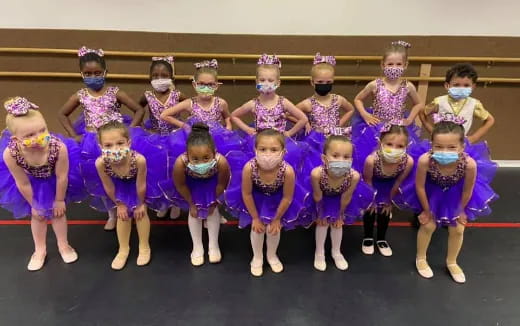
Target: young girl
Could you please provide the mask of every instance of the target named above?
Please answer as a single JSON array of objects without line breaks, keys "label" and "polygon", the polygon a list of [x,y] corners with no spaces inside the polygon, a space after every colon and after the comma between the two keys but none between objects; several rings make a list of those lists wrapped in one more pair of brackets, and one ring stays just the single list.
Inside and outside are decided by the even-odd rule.
[{"label": "young girl", "polygon": [[[308,121],[307,117],[291,102],[283,97],[276,94],[276,90],[280,85],[280,74],[281,62],[275,55],[271,56],[264,54],[259,58],[256,76],[256,88],[260,93],[259,97],[247,102],[232,112],[231,118],[236,125],[243,131],[252,136],[261,130],[271,128],[278,131],[288,138],[293,137],[299,130],[303,128]],[[286,160],[295,168],[299,171],[307,147],[302,144],[291,139],[286,140],[287,153]],[[241,117],[249,113],[253,113],[255,122],[252,128],[242,121]],[[294,116],[297,122],[290,130],[286,130],[288,115]],[[254,147],[254,137],[250,137],[249,143],[248,147],[252,154]]]},{"label": "young girl", "polygon": [[[96,132],[99,127],[111,121],[123,122],[123,117],[120,112],[121,103],[125,105],[135,113],[131,125],[133,127],[138,126],[141,122],[144,112],[143,108],[125,93],[115,86],[108,86],[104,83],[107,71],[102,49],[96,50],[81,47],[78,52],[80,70],[84,82],[87,87],[80,90],[69,98],[69,99],[63,106],[58,116],[61,123],[69,135],[81,142],[82,154],[82,166],[87,165],[93,165],[95,160],[101,153],[96,138]],[[83,109],[84,125],[81,123],[74,128],[69,117],[80,105]],[[111,230],[115,229],[116,220],[111,210],[104,229]],[[86,189],[90,192],[95,191],[94,189]],[[135,129],[133,131],[137,132],[139,130]]]},{"label": "young girl", "polygon": [[[371,82],[355,97],[354,104],[362,119],[354,119],[353,124],[353,139],[357,149],[355,167],[362,168],[366,158],[377,146],[379,137],[378,130],[380,128],[379,124],[393,120],[403,120],[403,124],[408,128],[410,142],[415,143],[419,141],[419,137],[420,129],[414,124],[414,120],[418,113],[424,106],[417,93],[415,86],[402,77],[408,65],[408,48],[412,47],[409,43],[402,41],[397,41],[392,43],[385,50],[381,64],[384,76]],[[371,95],[374,100],[372,109],[365,109],[363,101]],[[409,97],[413,105],[409,114],[406,118],[405,109],[406,102]]]},{"label": "young girl", "polygon": [[[478,215],[486,215],[490,213],[489,203],[498,197],[489,185],[496,170],[496,164],[489,160],[482,159],[477,162],[465,152],[464,143],[464,129],[462,125],[465,121],[459,117],[452,115],[434,115],[435,124],[432,134],[432,141],[431,150],[420,156],[417,162],[417,169],[415,183],[411,182],[402,189],[407,198],[402,201],[408,204],[417,212],[421,212],[419,216],[420,226],[417,237],[417,246],[416,267],[419,274],[425,278],[432,278],[433,274],[426,257],[431,237],[437,226],[447,226],[449,231],[448,242],[448,252],[446,260],[447,268],[454,281],[458,283],[464,283],[466,279],[463,271],[457,263],[457,258],[462,246],[464,229],[468,221],[474,220]],[[481,154],[474,157],[483,157]],[[472,145],[472,150],[477,149]]]},{"label": "young girl", "polygon": [[[169,164],[165,171],[165,175],[164,179],[171,179],[171,173],[176,156],[169,150],[170,146],[170,140],[176,137],[170,137],[171,133],[176,132],[176,127],[159,118],[161,113],[167,109],[174,106],[186,98],[180,91],[176,90],[173,83],[174,77],[174,71],[173,66],[174,58],[170,56],[168,57],[153,57],[150,69],[150,79],[153,90],[145,92],[140,101],[140,105],[144,107],[148,106],[149,112],[149,120],[145,121],[145,126],[151,133],[147,138],[150,143],[155,144],[160,144],[168,152]],[[180,213],[179,208],[174,206],[168,207],[165,201],[165,205],[157,214],[158,217],[164,217],[169,207],[170,209],[170,218],[174,219],[179,217]],[[183,133],[182,131],[177,133]]]},{"label": "young girl", "polygon": [[[217,71],[218,67],[218,62],[214,58],[213,60],[200,62],[195,64],[196,70],[192,83],[197,95],[163,111],[161,115],[161,119],[174,126],[180,128],[187,128],[197,122],[201,122],[209,126],[211,134],[214,139],[217,151],[224,155],[233,150],[243,150],[243,139],[236,133],[231,131],[232,126],[227,102],[223,99],[214,95],[219,86]],[[190,113],[191,118],[186,122],[179,120],[179,115],[184,112]],[[182,150],[185,151],[184,145]],[[225,128],[223,127],[224,122]]]},{"label": "young girl", "polygon": [[76,251],[70,246],[67,237],[66,203],[77,202],[84,198],[83,184],[79,169],[80,150],[77,144],[71,139],[61,139],[49,134],[45,120],[36,105],[21,97],[15,97],[3,103],[7,111],[6,122],[8,132],[4,132],[0,148],[3,154],[0,164],[0,206],[13,214],[16,219],[31,216],[31,227],[35,249],[27,267],[28,271],[37,271],[43,267],[47,253],[46,246],[47,222],[50,221],[56,236],[59,252],[64,262],[69,263],[75,262],[78,258]]},{"label": "young girl", "polygon": [[373,235],[374,223],[377,219],[377,240],[376,244],[379,251],[382,255],[387,257],[392,255],[392,251],[386,239],[386,233],[391,216],[393,200],[400,192],[401,183],[409,176],[414,164],[413,159],[406,152],[408,141],[408,133],[406,128],[398,122],[385,123],[380,130],[380,145],[378,149],[368,156],[365,162],[363,173],[363,177],[366,182],[376,190],[376,197],[370,209],[365,213],[363,218],[364,232],[364,238],[362,244],[362,249],[363,253],[370,255],[374,253],[374,237]]},{"label": "young girl", "polygon": [[253,258],[250,265],[252,275],[259,277],[263,274],[263,249],[264,237],[267,237],[267,260],[273,272],[278,273],[282,272],[283,266],[276,253],[280,239],[280,232],[282,228],[291,229],[297,225],[297,219],[304,207],[304,203],[308,194],[301,185],[295,182],[295,172],[291,165],[283,160],[285,149],[285,139],[283,134],[273,129],[265,129],[257,134],[255,146],[256,152],[256,157],[248,161],[247,153],[233,151],[227,155],[232,168],[232,178],[230,186],[225,193],[226,206],[239,218],[239,227],[244,228],[251,224],[251,244],[253,251]]},{"label": "young girl", "polygon": [[[111,265],[113,270],[120,270],[124,268],[129,254],[129,245],[132,222],[132,218],[136,223],[139,239],[139,254],[137,260],[137,266],[143,266],[149,263],[151,256],[149,241],[150,223],[147,211],[147,206],[155,207],[154,202],[161,194],[157,184],[162,173],[155,171],[156,169],[147,167],[150,163],[166,162],[166,154],[162,151],[149,149],[146,157],[134,150],[130,150],[130,140],[128,128],[120,122],[112,121],[98,128],[98,137],[102,152],[101,156],[95,160],[95,171],[88,170],[84,173],[91,182],[91,187],[98,190],[94,195],[98,198],[103,198],[103,202],[91,203],[95,208],[100,209],[106,208],[111,209],[115,207],[117,215],[117,224],[116,229],[119,246],[119,250]],[[97,174],[98,178],[93,174]]]},{"label": "young girl", "polygon": [[374,197],[374,191],[360,179],[360,174],[351,168],[352,162],[353,146],[345,135],[330,135],[325,142],[322,157],[322,165],[313,169],[310,175],[314,201],[307,213],[303,215],[301,225],[308,226],[316,221],[316,249],[314,263],[315,270],[326,271],[325,251],[324,247],[329,227],[332,245],[332,257],[338,269],[344,270],[348,269],[348,264],[341,252],[341,244],[343,232],[342,228],[344,224],[352,224],[355,219],[360,217],[369,206]]},{"label": "young girl", "polygon": [[174,165],[173,176],[174,188],[171,179],[166,183],[161,183],[164,193],[176,206],[189,210],[188,223],[193,245],[193,250],[191,254],[191,262],[193,266],[201,266],[204,262],[204,248],[202,242],[202,225],[203,219],[207,221],[209,243],[208,248],[209,259],[210,263],[218,263],[222,260],[218,242],[220,223],[220,217],[217,206],[221,196],[228,185],[230,177],[230,170],[226,158],[217,152],[212,138],[206,125],[197,122],[193,127],[187,141],[186,152],[177,158]]}]

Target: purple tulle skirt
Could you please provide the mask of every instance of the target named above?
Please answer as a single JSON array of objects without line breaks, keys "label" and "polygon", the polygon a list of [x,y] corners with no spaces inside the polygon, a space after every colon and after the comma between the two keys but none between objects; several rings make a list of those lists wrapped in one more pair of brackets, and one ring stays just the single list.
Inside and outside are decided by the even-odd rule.
[{"label": "purple tulle skirt", "polygon": [[[198,211],[198,218],[205,219],[208,217],[210,208],[215,205],[223,202],[223,198],[217,198],[216,194],[216,190],[218,183],[218,173],[211,177],[203,179],[199,178],[194,178],[186,174],[186,183],[191,192],[192,200]],[[173,179],[171,179],[161,181],[159,185],[164,195],[171,203],[171,204],[184,210],[189,210],[189,205],[188,203],[177,190],[173,182]]]},{"label": "purple tulle skirt", "polygon": [[[166,150],[159,145],[154,145],[150,144],[145,136],[139,132],[139,136],[132,137],[132,141],[131,148],[145,157],[147,163],[146,192],[145,202],[150,209],[157,211],[166,209],[171,205],[165,198],[158,184],[161,180],[165,180],[167,177],[168,156]],[[89,205],[97,210],[104,211],[115,207],[115,204],[108,197],[105,192],[95,166],[95,162],[97,158],[91,158],[82,162],[81,167],[86,189],[91,196]],[[116,198],[124,203],[129,209],[129,213],[132,217],[134,210],[138,204],[138,200],[136,184],[136,179],[124,180],[112,177],[116,192]]]},{"label": "purple tulle skirt", "polygon": [[[466,146],[464,151],[477,162],[477,174],[474,189],[469,202],[464,211],[471,222],[481,216],[489,215],[491,212],[490,203],[498,198],[498,196],[491,187],[490,184],[496,174],[497,164],[490,160],[488,146],[483,142]],[[425,186],[430,208],[438,225],[456,225],[456,221],[461,212],[460,205],[464,184],[464,178],[450,188],[444,189],[433,183],[427,176]],[[417,197],[415,183],[415,177],[403,183],[402,188],[402,196],[400,196],[393,201],[397,206],[403,209],[410,209],[417,213],[422,212],[422,207]],[[417,146],[414,146],[414,150],[409,152],[416,162],[421,155],[429,151],[431,147],[429,142],[424,141]]]},{"label": "purple tulle skirt", "polygon": [[[13,178],[3,160],[3,155],[0,159],[0,191],[0,207],[10,211],[16,219],[31,216],[31,207],[19,191]],[[65,203],[79,202],[85,199],[86,195],[83,185],[83,180],[81,176],[79,167],[80,159],[80,149],[77,143],[72,139],[56,134],[52,134],[57,137],[67,146],[69,163],[68,182]],[[49,220],[53,217],[53,204],[55,200],[56,192],[56,176],[54,175],[48,178],[38,178],[28,175],[33,192],[33,207],[44,217]],[[6,148],[10,138],[10,132],[4,131],[0,140],[0,153],[3,153]]]},{"label": "purple tulle skirt", "polygon": [[[225,192],[225,203],[227,208],[233,216],[239,219],[239,227],[244,228],[252,223],[252,218],[245,205],[242,198],[242,171],[244,166],[251,158],[248,154],[236,151],[231,151],[226,157],[230,165],[231,173],[231,181],[229,186]],[[281,219],[282,226],[287,230],[292,229],[299,225],[298,219],[304,210],[310,197],[309,191],[303,185],[297,177],[293,199],[289,207]],[[253,187],[253,197],[255,205],[261,220],[265,224],[270,224],[274,218],[279,205],[283,197],[283,188],[270,195],[264,194]]]}]

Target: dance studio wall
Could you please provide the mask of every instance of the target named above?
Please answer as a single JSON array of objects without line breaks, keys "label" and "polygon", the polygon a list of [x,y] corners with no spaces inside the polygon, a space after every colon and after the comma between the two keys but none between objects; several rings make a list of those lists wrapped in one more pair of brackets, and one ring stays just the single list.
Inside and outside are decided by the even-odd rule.
[{"label": "dance studio wall", "polygon": [[[90,31],[34,29],[0,29],[0,47],[32,47],[76,49],[83,45],[109,50],[234,53],[314,54],[317,50],[324,54],[347,55],[381,55],[382,48],[392,40],[403,39],[412,43],[411,55],[426,56],[475,56],[520,57],[520,37],[428,36],[345,36],[251,35],[229,35],[170,33],[154,33],[122,31]],[[473,95],[482,101],[497,119],[497,123],[487,137],[494,159],[520,159],[520,147],[513,144],[520,119],[518,84],[479,84]],[[64,131],[56,119],[56,114],[65,101],[77,90],[83,86],[80,77],[72,79],[11,78],[0,78],[0,98],[16,95],[26,96],[40,105],[47,118],[51,130],[60,132]],[[78,58],[72,55],[21,55],[1,54],[0,59],[0,71],[78,72]],[[225,81],[218,93],[229,102],[232,109],[256,95],[253,81],[242,82]],[[107,58],[109,73],[126,73],[147,74],[150,62],[148,58],[108,57]],[[377,62],[338,62],[337,75],[377,75],[381,72]],[[520,64],[476,64],[481,77],[518,77],[520,73]],[[220,60],[220,75],[255,75],[255,60]],[[313,93],[308,82],[283,81],[280,93],[296,103]],[[109,80],[110,84],[116,84],[137,100],[150,85],[145,81]],[[308,75],[312,63],[305,61],[284,61],[281,75]],[[335,91],[351,101],[364,86],[365,82],[336,82]],[[181,75],[193,73],[193,60],[177,59],[176,72]],[[434,97],[445,93],[441,83],[429,83],[428,102]],[[443,76],[450,63],[433,63],[432,76]],[[178,88],[187,95],[195,95],[189,81],[177,81]],[[407,76],[419,76],[419,62],[411,62]],[[3,127],[4,113],[1,109],[0,123]]]}]

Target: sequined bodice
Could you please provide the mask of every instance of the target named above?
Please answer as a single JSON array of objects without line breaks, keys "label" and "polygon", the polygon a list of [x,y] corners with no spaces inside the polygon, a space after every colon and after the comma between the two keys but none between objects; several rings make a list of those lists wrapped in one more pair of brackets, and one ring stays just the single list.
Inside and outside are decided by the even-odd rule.
[{"label": "sequined bodice", "polygon": [[109,122],[114,121],[122,122],[123,120],[120,110],[121,104],[118,102],[117,97],[118,87],[108,87],[104,94],[98,97],[95,97],[89,94],[86,88],[79,90],[78,93],[79,100],[84,109],[85,123],[86,127],[96,129]]},{"label": "sequined bodice", "polygon": [[137,167],[137,156],[135,151],[131,150],[129,154],[129,158],[130,166],[129,171],[127,175],[120,175],[115,172],[110,161],[106,159],[103,160],[104,164],[104,170],[105,172],[108,176],[124,180],[128,180],[136,178],[138,170]]},{"label": "sequined bodice", "polygon": [[384,121],[389,121],[393,119],[404,119],[404,109],[408,94],[407,81],[403,80],[398,90],[394,93],[386,88],[382,79],[376,79],[376,91],[373,106],[374,109],[373,114],[380,119]]},{"label": "sequined bodice", "polygon": [[458,183],[463,177],[464,179],[467,162],[467,153],[462,153],[457,161],[456,169],[454,173],[450,175],[443,175],[440,170],[439,164],[434,159],[430,157],[430,161],[428,171],[428,175],[433,183],[438,185],[445,190],[446,190]]},{"label": "sequined bodice", "polygon": [[383,160],[382,156],[378,150],[375,154],[373,173],[373,176],[377,178],[387,179],[394,178],[398,177],[405,169],[408,161],[408,155],[404,155],[398,163],[396,170],[391,174],[388,175],[384,173],[383,168]]},{"label": "sequined bodice", "polygon": [[48,154],[47,161],[45,164],[38,166],[33,166],[29,165],[22,154],[18,145],[15,140],[9,140],[8,147],[10,154],[15,160],[18,166],[19,166],[28,174],[36,178],[47,178],[51,176],[55,173],[55,167],[59,156],[59,152],[62,145],[61,141],[57,138],[55,136],[51,136],[51,139],[48,145]]},{"label": "sequined bodice", "polygon": [[253,186],[258,189],[263,193],[267,195],[270,195],[276,192],[282,187],[285,180],[285,174],[287,167],[286,161],[282,161],[278,169],[276,178],[274,182],[270,184],[267,184],[262,181],[259,174],[257,159],[253,159],[248,162],[250,163],[252,170],[252,176]]},{"label": "sequined bodice", "polygon": [[287,122],[286,118],[285,109],[283,105],[283,97],[279,96],[277,104],[272,108],[268,108],[263,105],[257,97],[255,100],[255,107],[254,111],[255,115],[255,125],[257,130],[270,129],[274,129],[283,132],[286,130],[286,126]]},{"label": "sequined bodice", "polygon": [[310,114],[310,124],[313,129],[323,131],[329,128],[339,127],[340,117],[338,96],[335,94],[333,94],[331,103],[328,107],[323,105],[316,100],[316,98],[312,97],[310,99],[312,110]]},{"label": "sequined bodice", "polygon": [[179,103],[180,93],[176,90],[171,90],[170,94],[165,103],[163,103],[156,97],[152,91],[146,91],[144,95],[145,95],[148,104],[150,115],[150,119],[152,126],[153,130],[162,134],[168,134],[175,130],[175,126],[171,125],[165,121],[161,120],[160,117],[161,113],[168,108],[172,107]]},{"label": "sequined bodice", "polygon": [[217,125],[221,125],[222,117],[222,110],[220,106],[220,98],[215,96],[213,104],[209,110],[203,108],[196,100],[196,98],[192,98],[192,115],[195,119],[195,121],[204,123],[211,127]]},{"label": "sequined bodice", "polygon": [[319,182],[320,188],[324,195],[329,196],[335,196],[343,193],[350,187],[353,175],[350,170],[344,179],[344,180],[340,186],[336,188],[331,187],[329,181],[329,176],[327,172],[327,167],[322,164],[321,174]]}]

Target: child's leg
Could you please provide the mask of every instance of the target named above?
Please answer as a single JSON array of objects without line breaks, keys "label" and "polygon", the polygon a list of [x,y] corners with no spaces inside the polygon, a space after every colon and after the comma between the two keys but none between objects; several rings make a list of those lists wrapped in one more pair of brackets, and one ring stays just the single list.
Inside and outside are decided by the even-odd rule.
[{"label": "child's leg", "polygon": [[150,262],[151,256],[151,251],[149,243],[150,227],[150,220],[148,215],[145,211],[145,215],[140,219],[136,219],[136,226],[138,234],[139,242],[139,252],[137,260],[137,265],[142,266],[146,265]]},{"label": "child's leg", "polygon": [[453,227],[448,228],[449,232],[448,241],[448,250],[446,262],[448,270],[456,282],[461,283],[465,283],[465,277],[463,271],[457,263],[457,258],[460,252],[463,242],[463,236],[465,227],[458,222],[457,225]]},{"label": "child's leg", "polygon": [[36,271],[42,268],[44,264],[46,255],[46,244],[47,222],[45,219],[37,217],[31,217],[31,230],[33,238],[35,250],[31,258],[27,267],[28,271]]},{"label": "child's leg", "polygon": [[325,250],[324,246],[325,246],[326,239],[329,226],[328,224],[321,225],[317,223],[316,225],[315,236],[316,247],[315,252],[314,265],[315,269],[321,271],[325,271],[326,269]]},{"label": "child's leg", "polygon": [[418,231],[417,238],[417,248],[416,263],[416,267],[420,275],[426,278],[431,278],[433,275],[433,273],[427,262],[427,252],[431,239],[432,235],[436,228],[436,223],[432,219],[427,223],[421,225]]},{"label": "child's leg", "polygon": [[130,248],[129,245],[130,238],[132,225],[132,219],[124,220],[118,218],[117,220],[116,231],[119,244],[119,248],[118,252],[116,256],[112,262],[112,269],[117,270],[121,270],[125,266],[129,253]]},{"label": "child's leg", "polygon": [[333,224],[330,229],[331,242],[332,246],[331,251],[332,256],[335,262],[336,267],[341,270],[345,270],[348,268],[348,264],[341,252],[341,245],[343,233],[343,227],[341,226],[337,227],[337,226]]},{"label": "child's leg", "polygon": [[204,262],[204,249],[202,241],[202,220],[190,215],[188,217],[188,224],[191,237],[192,238],[193,248],[191,255],[191,261],[192,265],[197,266],[201,266]]},{"label": "child's leg", "polygon": [[283,266],[279,259],[277,255],[277,251],[279,244],[281,236],[281,231],[276,234],[271,234],[266,231],[266,238],[267,248],[266,252],[267,256],[267,260],[273,272],[278,273],[283,272]]},{"label": "child's leg", "polygon": [[263,265],[263,247],[265,235],[265,232],[260,233],[254,232],[256,231],[251,230],[250,237],[253,254],[252,262],[250,263],[251,267],[251,273],[255,276],[261,276],[263,273],[262,267]]},{"label": "child's leg", "polygon": [[208,245],[208,250],[210,263],[217,263],[221,261],[221,254],[218,241],[219,237],[220,221],[220,216],[219,212],[216,207],[213,213],[207,217],[208,235],[209,244]]},{"label": "child's leg", "polygon": [[386,234],[388,227],[390,219],[390,215],[383,213],[377,213],[377,246],[380,253],[384,256],[392,256],[392,251],[386,239]]},{"label": "child's leg", "polygon": [[52,219],[52,225],[57,241],[58,248],[62,258],[65,263],[70,263],[75,262],[78,258],[77,254],[73,248],[69,245],[67,231],[68,231],[67,220],[66,216],[61,217]]},{"label": "child's leg", "polygon": [[374,224],[376,217],[376,216],[375,212],[366,212],[363,217],[364,237],[364,238],[362,242],[362,252],[365,254],[370,255],[374,253],[374,238],[373,234]]}]

